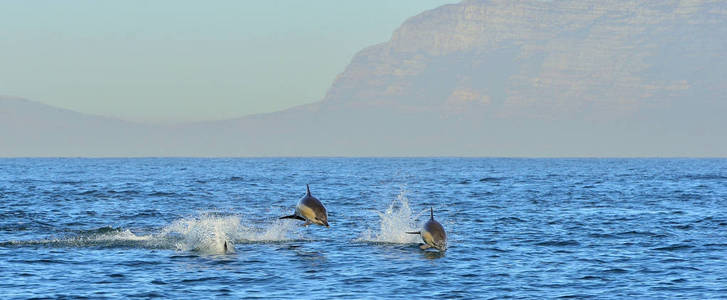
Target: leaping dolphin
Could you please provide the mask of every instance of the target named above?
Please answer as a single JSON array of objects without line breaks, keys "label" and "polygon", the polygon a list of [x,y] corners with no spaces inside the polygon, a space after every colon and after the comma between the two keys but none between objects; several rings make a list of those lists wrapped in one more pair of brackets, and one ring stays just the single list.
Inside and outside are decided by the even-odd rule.
[{"label": "leaping dolphin", "polygon": [[424,225],[421,231],[413,232],[405,232],[411,234],[420,234],[425,244],[421,245],[420,248],[424,250],[432,247],[440,251],[446,251],[447,245],[447,240],[446,233],[442,225],[434,219],[433,214],[433,208],[430,207],[430,219]]},{"label": "leaping dolphin", "polygon": [[319,200],[311,195],[308,183],[306,186],[306,195],[300,199],[296,206],[294,215],[291,215],[282,217],[279,219],[288,219],[288,218],[306,221],[305,226],[313,224],[329,227],[327,220],[327,210]]}]

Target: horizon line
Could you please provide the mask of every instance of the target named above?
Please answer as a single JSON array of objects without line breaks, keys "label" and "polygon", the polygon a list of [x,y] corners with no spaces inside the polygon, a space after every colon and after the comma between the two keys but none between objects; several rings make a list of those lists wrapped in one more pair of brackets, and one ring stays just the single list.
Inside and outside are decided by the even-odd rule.
[{"label": "horizon line", "polygon": [[402,155],[364,156],[330,155],[310,156],[278,156],[272,155],[270,156],[0,156],[0,159],[419,159],[423,158],[446,159],[727,159],[727,156],[475,156],[427,155],[414,155],[406,156]]}]

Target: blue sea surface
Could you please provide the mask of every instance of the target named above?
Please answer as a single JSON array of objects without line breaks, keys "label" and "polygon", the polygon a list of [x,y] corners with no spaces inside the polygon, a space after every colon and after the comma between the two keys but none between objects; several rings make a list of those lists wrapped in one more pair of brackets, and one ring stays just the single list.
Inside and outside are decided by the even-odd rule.
[{"label": "blue sea surface", "polygon": [[[690,299],[727,298],[727,159],[525,159],[467,158],[261,158],[195,159],[188,158],[84,159],[0,159],[0,297],[4,299],[47,298],[305,298],[599,298],[685,298]],[[277,218],[293,213],[296,202],[305,194],[305,184],[328,209],[331,227],[302,226],[302,221]],[[420,237],[404,233],[418,230],[429,217],[429,207],[448,233],[449,247],[445,253],[419,250]]]}]

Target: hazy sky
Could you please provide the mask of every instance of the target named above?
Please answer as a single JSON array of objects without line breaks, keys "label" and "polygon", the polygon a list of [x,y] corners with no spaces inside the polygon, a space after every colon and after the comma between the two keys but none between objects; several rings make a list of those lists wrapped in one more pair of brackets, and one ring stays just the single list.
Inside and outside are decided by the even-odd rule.
[{"label": "hazy sky", "polygon": [[455,0],[283,1],[182,1],[178,0],[70,1],[0,1],[0,95],[17,96],[77,111],[137,120],[160,122],[219,119],[273,111],[320,100],[337,74],[342,71],[356,52],[367,46],[387,41],[395,29],[409,17]]}]

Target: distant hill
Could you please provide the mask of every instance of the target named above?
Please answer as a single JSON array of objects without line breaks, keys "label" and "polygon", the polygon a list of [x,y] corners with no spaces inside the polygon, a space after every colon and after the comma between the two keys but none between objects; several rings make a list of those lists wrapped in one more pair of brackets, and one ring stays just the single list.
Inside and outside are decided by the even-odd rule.
[{"label": "distant hill", "polygon": [[89,115],[58,108],[19,98],[0,97],[0,156],[131,156],[152,154],[152,148],[143,146],[154,136],[158,129],[148,125],[138,124],[104,117]]},{"label": "distant hill", "polygon": [[495,0],[491,1],[466,1],[429,10],[407,20],[386,43],[371,46],[356,54],[347,68],[336,78],[322,102],[278,112],[229,120],[165,126],[152,126],[74,113],[20,100],[0,100],[0,156],[299,156],[322,155],[384,156],[437,155],[456,156],[727,156],[727,96],[727,1],[584,1],[580,0],[528,1]]}]

